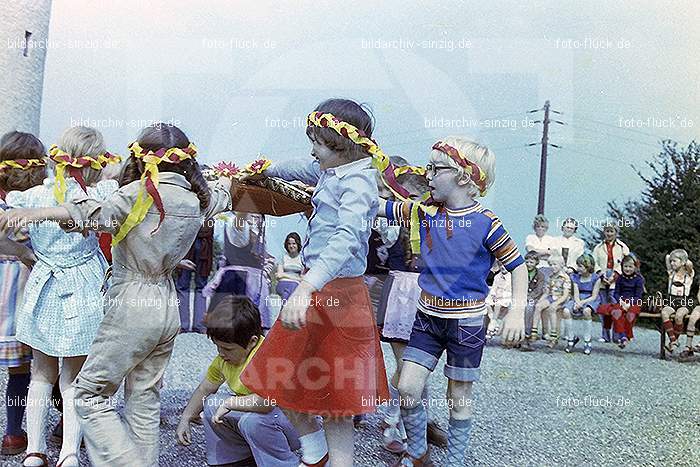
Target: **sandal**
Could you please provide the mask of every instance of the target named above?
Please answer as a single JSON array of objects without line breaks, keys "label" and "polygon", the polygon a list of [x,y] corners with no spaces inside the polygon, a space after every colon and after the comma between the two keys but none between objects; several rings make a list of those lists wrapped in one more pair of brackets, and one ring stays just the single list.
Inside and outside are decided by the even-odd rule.
[{"label": "sandal", "polygon": [[23,459],[22,461],[22,465],[24,465],[24,462],[28,459],[32,457],[39,458],[43,462],[40,467],[47,467],[49,466],[48,461],[46,454],[37,452],[33,452],[31,453],[27,453]]}]

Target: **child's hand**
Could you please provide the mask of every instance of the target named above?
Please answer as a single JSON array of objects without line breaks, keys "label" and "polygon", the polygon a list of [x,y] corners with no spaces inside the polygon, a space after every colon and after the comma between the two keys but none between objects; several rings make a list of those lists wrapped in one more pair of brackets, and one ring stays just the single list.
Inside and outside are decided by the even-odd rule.
[{"label": "child's hand", "polygon": [[214,423],[218,424],[222,424],[224,422],[224,418],[233,408],[235,401],[236,396],[232,396],[224,401],[218,408],[215,414],[212,419]]},{"label": "child's hand", "polygon": [[521,340],[524,333],[524,311],[523,307],[514,307],[509,310],[504,319],[501,334],[503,340],[506,345],[510,345],[518,343]]},{"label": "child's hand", "polygon": [[280,313],[280,319],[284,327],[289,329],[296,330],[300,329],[306,325],[306,316],[308,307],[311,302],[313,288],[307,283],[302,281],[288,299]]},{"label": "child's hand", "polygon": [[176,436],[178,443],[185,446],[189,446],[191,443],[191,432],[189,420],[184,417],[182,417],[179,422],[176,431]]}]

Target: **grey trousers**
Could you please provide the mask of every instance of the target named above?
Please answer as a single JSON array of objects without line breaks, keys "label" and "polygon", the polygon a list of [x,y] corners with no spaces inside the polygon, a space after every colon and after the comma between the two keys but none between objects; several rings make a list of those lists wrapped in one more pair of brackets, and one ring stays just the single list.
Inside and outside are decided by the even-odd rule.
[{"label": "grey trousers", "polygon": [[[180,324],[175,288],[172,280],[143,279],[137,283],[132,281],[111,285],[106,298],[106,312],[83,368],[74,382],[76,406],[91,463],[97,467],[149,467],[158,465],[159,424],[160,420],[160,384],[171,355]],[[123,381],[124,385],[125,408],[122,420],[116,410],[114,396]]]},{"label": "grey trousers", "polygon": [[206,399],[204,409],[204,424],[206,444],[207,460],[208,465],[219,465],[232,463],[253,457],[257,465],[261,467],[297,467],[301,461],[293,451],[299,449],[299,437],[295,429],[280,409],[276,408],[268,414],[248,412],[232,411],[227,414],[222,424],[213,423],[213,418],[218,408],[224,402],[226,395],[219,393]]}]

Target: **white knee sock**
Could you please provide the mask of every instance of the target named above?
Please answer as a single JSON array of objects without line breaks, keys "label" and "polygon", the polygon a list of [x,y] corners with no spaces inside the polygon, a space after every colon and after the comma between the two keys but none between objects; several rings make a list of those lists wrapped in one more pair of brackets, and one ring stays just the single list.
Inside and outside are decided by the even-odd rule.
[{"label": "white knee sock", "polygon": [[573,330],[573,319],[571,318],[564,318],[566,319],[562,319],[562,321],[563,333],[568,341],[572,341],[574,339]]},{"label": "white knee sock", "polygon": [[584,322],[584,332],[583,336],[585,342],[589,342],[591,341],[592,331],[592,320],[587,318]]},{"label": "white knee sock", "polygon": [[319,462],[328,452],[328,447],[326,441],[325,433],[323,429],[299,437],[302,453],[302,461],[308,464],[313,464]]},{"label": "white knee sock", "polygon": [[66,461],[63,465],[67,467],[76,467],[80,465],[78,459],[80,452],[80,445],[82,438],[82,431],[80,426],[75,404],[75,390],[71,385],[70,387],[62,392],[63,402],[63,436],[62,447],[59,456],[59,461],[66,459]]},{"label": "white knee sock", "polygon": [[[29,385],[27,400],[26,418],[27,420],[27,434],[28,440],[27,453],[37,452],[40,453],[46,453],[46,432],[47,416],[51,399],[53,384],[45,382],[32,380]],[[28,466],[37,466],[41,465],[41,460],[31,456],[23,465]]]}]

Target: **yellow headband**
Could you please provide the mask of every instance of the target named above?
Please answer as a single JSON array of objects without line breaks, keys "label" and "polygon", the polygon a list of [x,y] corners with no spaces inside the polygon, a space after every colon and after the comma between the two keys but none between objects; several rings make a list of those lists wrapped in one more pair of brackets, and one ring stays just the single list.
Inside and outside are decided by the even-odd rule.
[{"label": "yellow headband", "polygon": [[13,160],[7,160],[0,162],[0,171],[1,171],[7,168],[14,168],[24,170],[47,165],[43,159],[15,159]]},{"label": "yellow headband", "polygon": [[121,157],[110,153],[106,152],[95,157],[91,156],[81,156],[75,157],[62,150],[56,145],[52,145],[49,150],[49,158],[56,163],[56,169],[54,189],[54,196],[57,202],[61,203],[65,202],[65,195],[67,191],[67,186],[65,178],[65,171],[68,170],[70,176],[76,179],[83,190],[86,191],[86,185],[82,175],[81,169],[89,166],[93,169],[100,170],[109,164],[121,162]]},{"label": "yellow headband", "polygon": [[144,151],[136,141],[129,146],[129,150],[132,156],[145,162],[145,168],[140,180],[141,187],[138,193],[136,201],[129,214],[112,241],[113,246],[117,245],[134,227],[142,222],[154,201],[160,214],[160,219],[158,224],[151,234],[158,230],[164,218],[165,213],[160,195],[157,189],[159,182],[158,164],[165,162],[177,164],[187,159],[193,159],[197,153],[197,148],[191,143],[185,149],[174,147],[166,149],[162,148],[156,151]]},{"label": "yellow headband", "polygon": [[[386,187],[399,199],[407,202],[410,198],[410,193],[396,181],[397,171],[389,158],[381,149],[375,141],[367,136],[363,131],[348,123],[336,118],[333,114],[314,111],[307,118],[307,125],[325,128],[330,128],[364,148],[372,157],[373,166],[380,172],[381,178]],[[418,208],[427,213],[433,215],[437,212],[437,207],[414,202],[411,214],[411,225],[410,238],[412,250],[416,252],[420,250],[420,241]],[[401,173],[408,173],[409,169]]]}]

